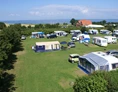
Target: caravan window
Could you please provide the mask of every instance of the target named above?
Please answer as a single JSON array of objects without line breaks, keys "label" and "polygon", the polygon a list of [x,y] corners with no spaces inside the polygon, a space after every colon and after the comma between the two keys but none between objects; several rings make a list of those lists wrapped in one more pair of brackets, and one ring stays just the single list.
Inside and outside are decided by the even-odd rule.
[{"label": "caravan window", "polygon": [[104,43],[106,43],[106,40],[101,41]]},{"label": "caravan window", "polygon": [[114,63],[116,64],[112,64],[112,69],[114,69],[118,68],[118,63]]}]

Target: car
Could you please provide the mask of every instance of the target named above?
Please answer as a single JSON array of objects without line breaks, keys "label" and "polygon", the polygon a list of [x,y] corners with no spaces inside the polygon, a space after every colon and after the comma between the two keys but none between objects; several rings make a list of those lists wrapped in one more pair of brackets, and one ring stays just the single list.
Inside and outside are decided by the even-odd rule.
[{"label": "car", "polygon": [[111,55],[114,56],[118,58],[118,51],[116,50],[111,50],[106,52],[107,55]]},{"label": "car", "polygon": [[68,41],[67,46],[71,48],[75,48],[75,43],[73,42],[69,42]]},{"label": "car", "polygon": [[56,34],[47,34],[47,38],[49,39],[53,38],[57,38]]},{"label": "car", "polygon": [[79,54],[70,54],[68,60],[69,62],[73,63],[77,63],[79,60]]},{"label": "car", "polygon": [[23,34],[21,37],[21,40],[25,40],[26,38],[25,34],[24,36]]}]

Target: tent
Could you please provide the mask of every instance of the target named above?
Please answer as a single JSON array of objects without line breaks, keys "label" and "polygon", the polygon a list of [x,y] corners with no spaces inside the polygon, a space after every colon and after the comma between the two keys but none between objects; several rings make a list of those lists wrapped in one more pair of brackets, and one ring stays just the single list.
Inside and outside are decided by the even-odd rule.
[{"label": "tent", "polygon": [[57,41],[51,41],[49,42],[36,42],[35,47],[35,52],[42,52],[51,51],[60,50],[60,43]]},{"label": "tent", "polygon": [[90,73],[91,73],[97,70],[101,70],[108,71],[118,68],[118,58],[115,57],[111,55],[107,55],[106,53],[99,51],[97,52],[92,52],[79,57],[79,61],[80,60],[78,65],[82,67],[82,68],[86,70]]},{"label": "tent", "polygon": [[32,33],[31,37],[34,38],[44,38],[44,32],[32,32]]}]

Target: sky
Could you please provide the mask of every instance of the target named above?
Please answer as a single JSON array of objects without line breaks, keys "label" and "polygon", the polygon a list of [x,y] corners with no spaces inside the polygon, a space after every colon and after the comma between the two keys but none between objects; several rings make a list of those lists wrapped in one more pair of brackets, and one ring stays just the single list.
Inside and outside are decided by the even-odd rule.
[{"label": "sky", "polygon": [[73,19],[71,18],[80,19],[118,19],[118,0],[1,0],[0,5],[0,20],[42,20],[59,19]]}]

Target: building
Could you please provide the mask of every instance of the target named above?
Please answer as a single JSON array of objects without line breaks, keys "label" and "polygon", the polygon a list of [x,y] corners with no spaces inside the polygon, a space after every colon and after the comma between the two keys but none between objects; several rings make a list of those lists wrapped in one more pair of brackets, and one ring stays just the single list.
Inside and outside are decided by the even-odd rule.
[{"label": "building", "polygon": [[115,57],[111,55],[107,55],[106,53],[100,51],[98,52],[92,52],[79,57],[79,61],[78,65],[84,69],[85,70],[89,72],[90,73],[91,73],[98,70],[107,71],[116,70],[114,69],[118,68],[118,58]]},{"label": "building", "polygon": [[86,26],[92,24],[92,21],[88,20],[78,20],[78,23],[77,21],[76,26]]}]

